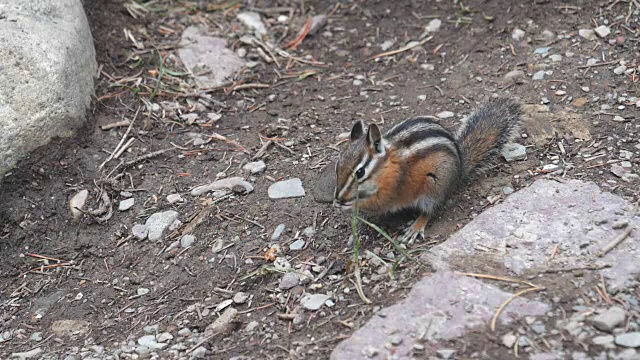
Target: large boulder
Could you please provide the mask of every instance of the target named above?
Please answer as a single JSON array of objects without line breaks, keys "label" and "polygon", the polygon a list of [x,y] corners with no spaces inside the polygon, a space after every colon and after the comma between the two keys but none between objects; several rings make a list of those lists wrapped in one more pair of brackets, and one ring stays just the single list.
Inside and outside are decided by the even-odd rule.
[{"label": "large boulder", "polygon": [[0,79],[0,178],[31,151],[40,146],[47,144],[52,137],[70,137],[77,128],[83,125],[94,91],[94,77],[97,67],[91,31],[80,0],[0,0]]}]

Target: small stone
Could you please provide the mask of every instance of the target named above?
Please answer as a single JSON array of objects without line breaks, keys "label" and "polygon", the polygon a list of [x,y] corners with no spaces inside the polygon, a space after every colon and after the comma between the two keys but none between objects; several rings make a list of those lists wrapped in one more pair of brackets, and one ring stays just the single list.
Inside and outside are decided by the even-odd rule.
[{"label": "small stone", "polygon": [[554,164],[548,164],[543,166],[542,170],[546,172],[554,172],[558,170],[559,168],[559,166]]},{"label": "small stone", "polygon": [[607,36],[611,33],[611,31],[609,27],[605,25],[602,25],[594,29],[595,33],[602,38],[603,38]]},{"label": "small stone", "polygon": [[593,66],[598,64],[599,62],[599,60],[595,58],[591,58],[587,60],[586,65],[589,66]]},{"label": "small stone", "polygon": [[628,333],[617,335],[615,339],[615,343],[620,346],[622,346],[630,348],[636,348],[640,347],[640,332],[630,332],[632,333]]},{"label": "small stone", "polygon": [[507,162],[512,162],[520,160],[526,160],[526,147],[517,143],[509,143],[505,144],[501,150],[501,153]]},{"label": "small stone", "polygon": [[430,71],[434,71],[435,70],[435,66],[432,64],[421,64],[420,66],[422,70]]},{"label": "small stone", "polygon": [[513,70],[504,75],[504,79],[507,81],[511,81],[517,83],[522,81],[525,75],[524,71],[520,70]]},{"label": "small stone", "polygon": [[551,31],[546,29],[542,31],[541,36],[541,37],[544,42],[550,42],[555,40],[556,38],[555,34]]},{"label": "small stone", "polygon": [[207,349],[203,346],[199,346],[199,347],[192,351],[191,354],[194,358],[196,358],[200,359],[205,358],[207,353]]},{"label": "small stone", "polygon": [[285,224],[281,224],[277,225],[271,237],[271,240],[274,241],[278,241],[285,229]]},{"label": "small stone", "polygon": [[388,51],[395,43],[395,41],[393,40],[385,40],[380,46],[381,50],[384,51]]},{"label": "small stone", "polygon": [[533,80],[543,80],[545,75],[545,71],[541,70],[533,74],[532,79]]},{"label": "small stone", "polygon": [[[315,34],[326,24],[327,20],[327,15],[323,14],[319,14],[321,15],[316,15],[311,18],[311,24],[308,31],[308,35],[313,35]],[[303,33],[304,29],[301,29],[299,33],[298,34],[299,36]]]},{"label": "small stone", "polygon": [[245,332],[249,333],[254,331],[259,325],[258,321],[256,321],[254,320],[247,324],[247,325],[245,328]]},{"label": "small stone", "polygon": [[134,198],[130,198],[128,199],[127,199],[120,201],[118,208],[119,211],[125,211],[130,209],[134,206],[135,202],[135,200]]},{"label": "small stone", "polygon": [[620,307],[612,307],[598,315],[591,318],[593,326],[602,331],[609,332],[624,322],[626,315],[625,310]]},{"label": "small stone", "polygon": [[156,325],[149,325],[144,327],[143,330],[146,334],[157,334],[159,330],[159,324],[154,324]]},{"label": "small stone", "polygon": [[512,348],[517,340],[517,336],[516,336],[512,333],[508,333],[503,336],[501,341],[504,346],[508,348]]},{"label": "small stone", "polygon": [[191,235],[192,234],[187,234],[182,237],[180,241],[180,244],[182,248],[187,248],[192,246],[196,239],[195,236]]},{"label": "small stone", "polygon": [[156,336],[154,335],[144,335],[137,340],[138,344],[151,350],[158,350],[162,349],[168,345],[169,344],[162,344],[157,342],[156,340]]},{"label": "small stone", "polygon": [[210,122],[214,123],[218,121],[222,118],[222,114],[216,113],[207,113],[207,117]]},{"label": "small stone", "polygon": [[595,337],[592,339],[592,343],[596,345],[603,346],[608,345],[614,342],[614,337],[611,335],[605,335],[603,336],[599,336]]},{"label": "small stone", "polygon": [[30,336],[29,340],[37,342],[42,340],[42,332],[35,332]]},{"label": "small stone", "polygon": [[557,90],[555,93],[556,96],[561,96],[566,95],[566,91],[562,90]]},{"label": "small stone", "polygon": [[148,228],[146,225],[140,224],[135,224],[132,228],[132,235],[136,238],[140,240],[144,240],[148,235]]},{"label": "small stone", "polygon": [[167,210],[167,211],[155,213],[150,216],[146,221],[145,225],[148,229],[148,236],[149,240],[154,241],[159,240],[162,236],[165,229],[169,227],[177,219],[179,214],[173,210]]},{"label": "small stone", "polygon": [[436,351],[437,358],[442,359],[454,359],[455,355],[457,351],[453,349],[441,349]]},{"label": "small stone", "polygon": [[232,299],[234,303],[238,304],[242,304],[246,302],[249,299],[250,295],[244,292],[239,292],[234,295],[233,299]]},{"label": "small stone", "polygon": [[169,332],[165,332],[157,336],[156,341],[160,343],[164,343],[169,341],[173,339],[174,337]]},{"label": "small stone", "polygon": [[281,199],[290,198],[305,197],[305,191],[299,178],[294,178],[288,180],[280,181],[273,184],[268,188],[268,195],[270,199]]},{"label": "small stone", "polygon": [[537,48],[534,50],[534,54],[542,55],[548,53],[548,52],[550,49],[550,47],[543,47],[541,48]]},{"label": "small stone", "polygon": [[77,220],[83,214],[81,210],[83,210],[89,195],[89,190],[82,190],[77,193],[70,199],[69,204],[70,209],[73,219]]},{"label": "small stone", "polygon": [[286,258],[282,257],[277,257],[274,261],[273,265],[277,270],[282,271],[287,271],[291,269],[291,265],[289,261]]},{"label": "small stone", "polygon": [[261,173],[266,170],[266,164],[262,161],[258,161],[256,162],[252,162],[248,163],[243,166],[243,170],[248,171],[253,175]]},{"label": "small stone", "polygon": [[628,183],[634,183],[639,181],[640,179],[640,175],[631,173],[626,173],[620,178],[624,181]]},{"label": "small stone", "polygon": [[177,202],[181,202],[184,201],[181,195],[179,194],[171,194],[166,196],[166,198],[169,204],[173,204]]},{"label": "small stone", "polygon": [[356,86],[361,86],[363,82],[362,81],[362,80],[357,79],[353,81],[353,85]]},{"label": "small stone", "polygon": [[189,328],[182,328],[182,329],[178,331],[178,335],[183,337],[190,336],[192,332],[191,331]]},{"label": "small stone", "polygon": [[627,69],[626,66],[622,65],[621,65],[617,67],[612,71],[617,75],[621,75],[624,74]]},{"label": "small stone", "polygon": [[578,33],[580,34],[578,35],[588,40],[592,41],[597,39],[596,34],[595,36],[595,31],[591,29],[580,29]]},{"label": "small stone", "polygon": [[522,30],[518,28],[515,28],[512,33],[512,39],[516,41],[520,41],[523,40],[526,35],[526,33]]},{"label": "small stone", "polygon": [[587,93],[591,90],[590,89],[588,86],[585,86],[581,88],[582,90],[583,91]]},{"label": "small stone", "polygon": [[147,288],[138,288],[137,291],[137,296],[143,296],[149,293],[151,291]]},{"label": "small stone", "polygon": [[419,95],[417,98],[419,99],[417,100],[424,101],[427,99],[427,96],[423,94],[424,95]]},{"label": "small stone", "polygon": [[625,220],[622,220],[618,221],[613,224],[612,225],[612,229],[622,229],[627,227],[629,223],[629,222]]},{"label": "small stone", "polygon": [[618,177],[623,177],[627,172],[621,165],[617,164],[612,164],[610,169],[611,173]]},{"label": "small stone", "polygon": [[428,24],[425,29],[425,31],[430,33],[432,32],[436,32],[440,29],[442,21],[438,19],[432,19]]},{"label": "small stone", "polygon": [[560,62],[562,60],[562,56],[558,54],[554,54],[550,56],[549,55],[549,59],[553,62]]},{"label": "small stone", "polygon": [[267,35],[267,30],[259,14],[254,12],[242,12],[238,13],[236,17],[246,26],[261,35]]},{"label": "small stone", "polygon": [[437,114],[437,117],[441,119],[445,119],[453,117],[455,114],[453,112],[449,111],[444,111]]},{"label": "small stone", "polygon": [[314,226],[308,226],[302,231],[302,235],[306,237],[312,237],[315,233],[315,229],[312,227]]},{"label": "small stone", "polygon": [[304,246],[305,245],[305,241],[301,239],[296,240],[296,241],[289,245],[290,250],[295,251],[301,250]]},{"label": "small stone", "polygon": [[513,193],[514,191],[514,189],[510,187],[506,186],[507,187],[503,187],[502,191],[504,195],[509,195]]},{"label": "small stone", "polygon": [[302,307],[308,310],[315,311],[319,309],[330,297],[324,294],[307,294],[299,301]]},{"label": "small stone", "polygon": [[298,285],[300,281],[300,278],[298,274],[294,272],[288,272],[284,274],[279,283],[278,287],[283,290],[287,290],[292,288]]}]

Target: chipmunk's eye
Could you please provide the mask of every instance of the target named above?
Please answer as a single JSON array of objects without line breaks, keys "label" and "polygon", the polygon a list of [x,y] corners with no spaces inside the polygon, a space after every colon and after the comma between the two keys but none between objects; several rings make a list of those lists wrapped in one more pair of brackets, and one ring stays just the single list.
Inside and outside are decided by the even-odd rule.
[{"label": "chipmunk's eye", "polygon": [[365,175],[365,171],[364,167],[361,168],[356,171],[356,176],[359,180],[360,179]]}]

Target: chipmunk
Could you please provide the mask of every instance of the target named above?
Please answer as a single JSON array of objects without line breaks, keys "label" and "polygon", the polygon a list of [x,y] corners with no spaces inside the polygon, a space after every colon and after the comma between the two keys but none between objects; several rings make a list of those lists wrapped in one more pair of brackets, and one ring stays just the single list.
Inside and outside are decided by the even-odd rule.
[{"label": "chipmunk", "polygon": [[429,117],[418,117],[405,120],[393,127],[383,135],[377,124],[370,124],[367,129],[361,120],[352,126],[348,147],[341,153],[336,165],[336,186],[334,194],[334,206],[347,210],[356,205],[365,212],[380,213],[391,213],[408,209],[415,210],[420,214],[402,237],[402,241],[414,242],[418,236],[424,238],[424,231],[432,215],[439,210],[453,192],[493,162],[501,147],[516,136],[520,120],[520,105],[510,98],[496,98],[477,108],[462,124],[454,135]]}]

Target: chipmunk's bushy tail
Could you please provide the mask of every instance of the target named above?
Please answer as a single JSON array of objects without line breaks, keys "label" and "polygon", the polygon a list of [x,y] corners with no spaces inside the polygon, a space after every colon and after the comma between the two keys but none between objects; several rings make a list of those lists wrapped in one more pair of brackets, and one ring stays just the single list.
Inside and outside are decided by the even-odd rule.
[{"label": "chipmunk's bushy tail", "polygon": [[518,132],[520,120],[521,108],[517,102],[509,98],[496,98],[477,108],[466,120],[458,130],[456,137],[461,156],[463,176],[467,178],[481,171],[494,162],[502,146],[514,139]]}]

